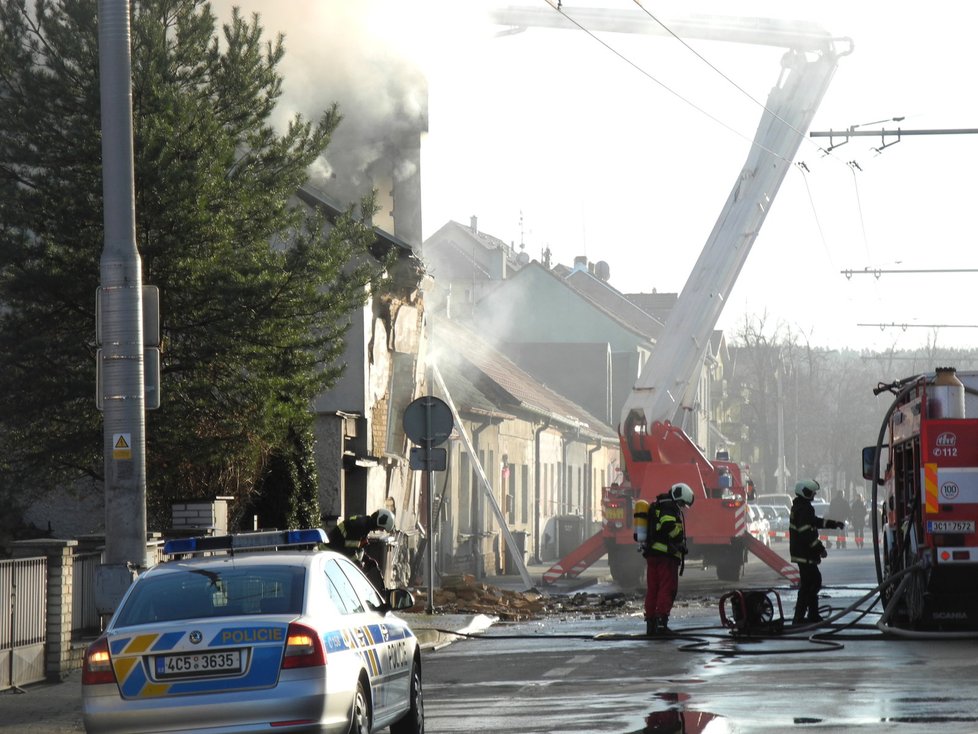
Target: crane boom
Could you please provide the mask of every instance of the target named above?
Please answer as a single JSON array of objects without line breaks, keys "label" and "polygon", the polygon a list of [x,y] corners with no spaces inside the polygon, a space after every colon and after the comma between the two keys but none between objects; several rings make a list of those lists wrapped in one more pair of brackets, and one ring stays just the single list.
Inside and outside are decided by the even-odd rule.
[{"label": "crane boom", "polygon": [[[619,429],[674,420],[683,406],[692,399],[709,339],[764,220],[832,78],[839,57],[852,52],[850,39],[836,39],[814,23],[774,19],[703,16],[659,21],[645,12],[594,8],[575,8],[571,17],[552,9],[513,6],[490,11],[491,21],[521,30],[529,27],[572,28],[583,27],[589,31],[660,35],[671,32],[680,37],[732,42],[786,48],[777,82],[770,93],[745,163],[648,361],[623,406]],[[846,41],[848,47],[840,53],[835,47],[838,40]]]},{"label": "crane boom", "polygon": [[789,49],[783,57],[781,73],[767,100],[748,156],[707,241],[685,285],[650,358],[622,409],[621,425],[674,420],[677,413],[692,396],[710,336],[778,191],[830,82],[840,54],[827,47],[810,59],[805,52]]},{"label": "crane boom", "polygon": [[[709,460],[675,421],[677,415],[693,396],[711,335],[768,212],[829,85],[839,58],[852,52],[850,39],[836,39],[812,24],[748,18],[697,18],[660,23],[646,13],[577,8],[567,17],[557,7],[553,10],[510,8],[492,12],[493,21],[519,29],[534,26],[662,35],[670,30],[678,36],[775,46],[785,49],[776,83],[769,95],[745,163],[644,368],[624,404],[618,429],[626,471],[623,483],[604,488],[602,498],[603,527],[598,534],[550,570],[558,575],[591,562],[605,546],[612,575],[620,583],[632,583],[644,570],[644,561],[635,554],[631,527],[632,509],[637,499],[653,503],[660,492],[679,482],[689,485],[697,499],[685,518],[689,554],[716,568],[718,579],[738,581],[750,551],[789,580],[797,571],[749,535],[746,503],[750,482],[743,467],[727,457]],[[838,52],[836,40],[845,40],[848,48]]]}]

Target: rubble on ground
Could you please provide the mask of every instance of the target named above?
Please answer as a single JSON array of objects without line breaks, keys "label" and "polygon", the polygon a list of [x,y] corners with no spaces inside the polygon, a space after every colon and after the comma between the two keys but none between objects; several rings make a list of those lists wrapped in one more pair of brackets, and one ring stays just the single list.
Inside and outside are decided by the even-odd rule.
[{"label": "rubble on ground", "polygon": [[[505,590],[476,580],[474,576],[465,574],[441,577],[442,585],[433,591],[433,604],[438,613],[481,614],[495,617],[503,621],[523,621],[562,613],[589,614],[596,618],[604,616],[616,616],[635,604],[635,595],[618,592],[601,594],[581,592],[565,595],[547,595],[535,589],[524,591]],[[415,589],[415,605],[410,611],[423,612],[427,604],[427,588]]]}]

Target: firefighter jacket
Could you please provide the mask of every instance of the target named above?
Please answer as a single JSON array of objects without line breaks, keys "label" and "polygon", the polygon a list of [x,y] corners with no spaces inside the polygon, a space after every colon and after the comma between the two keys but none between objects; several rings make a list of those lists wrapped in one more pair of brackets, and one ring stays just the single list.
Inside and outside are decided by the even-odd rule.
[{"label": "firefighter jacket", "polygon": [[655,504],[650,507],[649,516],[649,535],[646,548],[646,555],[664,555],[673,557],[681,561],[686,553],[685,532],[682,513],[679,505],[666,494],[662,494],[657,497]]},{"label": "firefighter jacket", "polygon": [[356,551],[370,532],[377,529],[376,519],[368,515],[362,516],[356,515],[348,518],[329,531],[327,536],[329,548],[349,555]]},{"label": "firefighter jacket", "polygon": [[818,564],[826,554],[825,548],[819,538],[819,529],[827,526],[825,520],[817,516],[810,500],[800,497],[796,497],[791,506],[789,528],[789,549],[791,561],[797,563],[809,563]]}]

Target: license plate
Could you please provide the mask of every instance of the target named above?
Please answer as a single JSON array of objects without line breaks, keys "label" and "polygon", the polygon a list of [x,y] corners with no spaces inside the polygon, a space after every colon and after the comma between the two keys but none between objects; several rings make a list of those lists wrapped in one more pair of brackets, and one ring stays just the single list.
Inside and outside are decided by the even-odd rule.
[{"label": "license plate", "polygon": [[621,508],[605,508],[605,517],[610,520],[620,520],[624,519],[624,510]]},{"label": "license plate", "polygon": [[933,533],[975,533],[975,522],[971,520],[966,521],[960,520],[950,520],[948,521],[928,521],[927,526],[928,532]]},{"label": "license plate", "polygon": [[188,654],[175,654],[155,657],[155,664],[156,675],[158,679],[163,679],[234,673],[240,673],[242,668],[241,663],[241,650],[223,650],[219,651]]}]

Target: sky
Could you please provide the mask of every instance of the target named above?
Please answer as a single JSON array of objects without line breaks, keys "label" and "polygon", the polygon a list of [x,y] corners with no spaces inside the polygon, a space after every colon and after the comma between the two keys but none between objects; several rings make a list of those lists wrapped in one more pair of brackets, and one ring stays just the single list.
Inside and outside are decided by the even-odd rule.
[{"label": "sky", "polygon": [[[547,0],[501,3],[484,0],[243,0],[234,4],[261,15],[266,30],[285,33],[285,90],[278,123],[297,111],[309,115],[334,98],[355,119],[408,125],[428,112],[421,164],[424,238],[452,219],[465,224],[476,215],[479,228],[536,258],[548,247],[554,260],[570,265],[576,256],[609,263],[612,285],[624,292],[680,292],[743,165],[767,94],[778,78],[783,49],[697,39],[537,28],[512,33],[488,19],[489,11],[510,6],[559,13]],[[878,153],[882,138],[855,138],[827,153],[828,139],[807,137],[782,185],[717,326],[733,337],[746,319],[763,319],[768,332],[788,328],[803,342],[822,347],[877,350],[978,346],[978,318],[973,306],[978,277],[978,261],[973,231],[978,134],[906,136]],[[842,57],[810,130],[937,130],[978,128],[973,31],[978,21],[978,4],[969,2],[893,3],[749,1],[562,0],[560,12],[571,18],[582,9],[601,7],[650,15],[664,23],[692,15],[777,18],[815,23],[835,37],[852,39],[853,53]],[[955,270],[941,273],[890,273],[886,270]],[[214,2],[219,17],[231,2]]]}]

